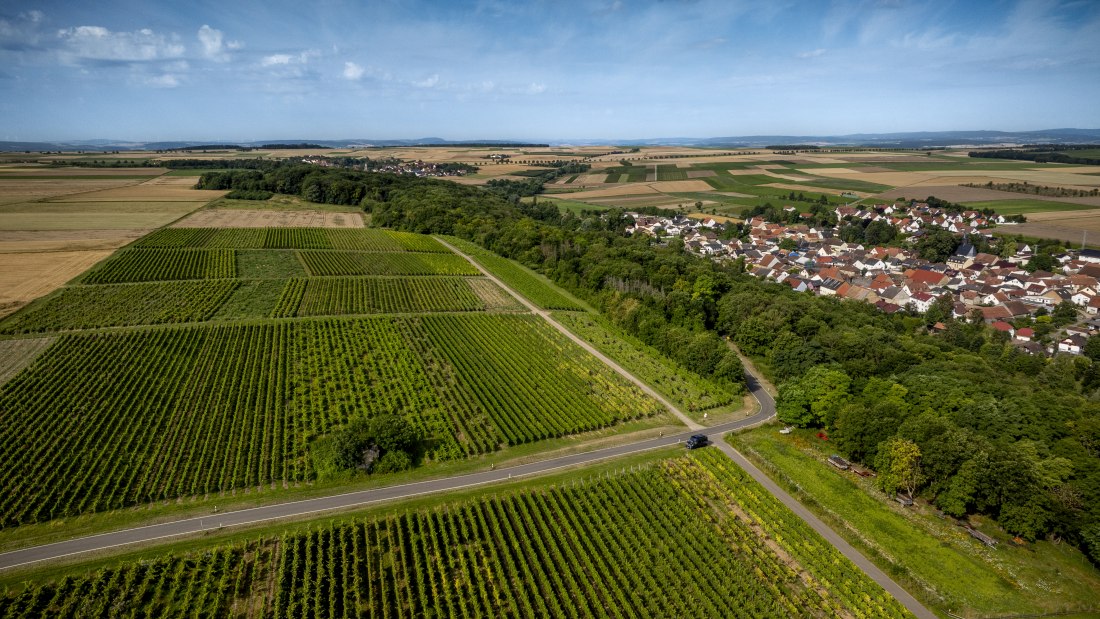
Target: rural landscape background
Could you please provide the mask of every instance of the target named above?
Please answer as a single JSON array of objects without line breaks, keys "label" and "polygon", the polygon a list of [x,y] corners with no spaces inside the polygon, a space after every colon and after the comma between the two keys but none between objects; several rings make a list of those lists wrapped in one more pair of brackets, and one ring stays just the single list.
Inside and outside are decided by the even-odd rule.
[{"label": "rural landscape background", "polygon": [[1100,617],[1100,114],[1100,6],[1086,2],[676,2],[516,3],[484,2],[190,4],[15,2],[0,6],[0,454],[0,617]]}]

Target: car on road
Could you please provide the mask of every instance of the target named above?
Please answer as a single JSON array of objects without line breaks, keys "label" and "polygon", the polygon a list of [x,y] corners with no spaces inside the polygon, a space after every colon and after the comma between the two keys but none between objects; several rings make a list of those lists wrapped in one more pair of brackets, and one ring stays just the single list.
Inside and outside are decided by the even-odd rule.
[{"label": "car on road", "polygon": [[694,449],[699,447],[703,447],[709,444],[709,440],[706,435],[700,434],[692,435],[685,443],[687,449]]}]

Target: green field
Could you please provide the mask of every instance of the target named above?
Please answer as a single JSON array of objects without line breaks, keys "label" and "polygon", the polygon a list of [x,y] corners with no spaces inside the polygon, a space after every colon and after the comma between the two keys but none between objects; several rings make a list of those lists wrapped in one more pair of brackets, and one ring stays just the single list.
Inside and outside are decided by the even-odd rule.
[{"label": "green field", "polygon": [[748,413],[742,406],[741,394],[731,385],[723,385],[694,373],[665,358],[656,350],[614,328],[598,315],[578,312],[554,312],[554,318],[568,329],[593,345],[603,353],[620,364],[634,375],[672,401],[682,410],[697,421],[703,421],[703,414],[708,413],[707,421],[717,423],[733,411]]},{"label": "green field", "polygon": [[144,248],[225,248],[248,249],[330,249],[387,252],[402,252],[451,253],[430,237],[410,233],[372,229],[294,228],[245,228],[231,229],[209,228],[164,228],[144,237],[132,246]]},{"label": "green field", "polygon": [[674,165],[657,165],[657,181],[670,181],[685,180],[687,179],[686,170],[681,168],[673,164]]},{"label": "green field", "polygon": [[965,202],[961,204],[967,207],[976,210],[991,209],[1000,215],[1010,215],[1049,211],[1064,211],[1087,210],[1100,208],[1100,206],[1062,202],[1046,201],[1037,199],[1024,198],[1017,200],[1009,199],[1003,200]]},{"label": "green field", "polygon": [[535,316],[427,316],[421,317],[302,321],[140,330],[63,336],[27,369],[0,388],[0,440],[8,446],[2,462],[13,474],[0,478],[0,523],[6,526],[184,496],[312,480],[316,476],[309,443],[355,417],[391,412],[401,414],[431,438],[430,459],[449,459],[601,428],[661,413],[661,406]]},{"label": "green field", "polygon": [[293,279],[287,282],[277,305],[275,317],[304,316],[325,316],[388,313],[411,313],[485,310],[485,304],[463,278],[343,278]]},{"label": "green field", "polygon": [[213,249],[128,249],[116,253],[112,257],[89,270],[79,280],[86,284],[99,284],[177,280],[233,278],[236,274],[236,259],[233,250]]},{"label": "green field", "polygon": [[582,305],[552,284],[543,276],[527,269],[516,263],[496,255],[474,244],[455,237],[446,237],[447,241],[472,258],[514,290],[525,297],[532,303],[544,309],[571,310],[583,310]]},{"label": "green field", "polygon": [[985,526],[981,528],[1002,542],[996,549],[987,549],[956,526],[936,517],[931,507],[905,510],[871,487],[871,483],[852,474],[839,472],[824,461],[833,452],[809,431],[800,431],[783,438],[772,424],[730,437],[730,442],[822,516],[831,527],[844,535],[924,603],[942,613],[950,611],[962,616],[997,616],[1077,610],[1096,610],[1100,576],[1081,553],[1066,544],[1038,542],[1025,548],[1013,547],[1006,535]]},{"label": "green field", "polygon": [[545,488],[530,488],[371,517],[328,522],[278,536],[256,537],[220,547],[115,564],[102,570],[14,589],[0,597],[0,617],[134,614],[140,616],[345,617],[718,617],[745,618],[791,616],[912,617],[904,608],[723,455],[710,449],[630,469]]},{"label": "green field", "polygon": [[601,211],[608,210],[609,207],[582,202],[574,200],[562,199],[555,198],[550,202],[558,208],[559,212],[564,213],[570,212],[578,216],[582,215],[586,211]]}]

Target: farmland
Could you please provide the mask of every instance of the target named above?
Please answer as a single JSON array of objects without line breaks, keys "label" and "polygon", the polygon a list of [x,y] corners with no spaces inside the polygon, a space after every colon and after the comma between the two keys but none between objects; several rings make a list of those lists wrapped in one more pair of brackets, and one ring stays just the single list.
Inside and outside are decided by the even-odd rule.
[{"label": "farmland", "polygon": [[114,565],[98,572],[66,577],[58,582],[33,585],[0,598],[0,616],[101,614],[111,607],[142,615],[188,615],[373,617],[438,616],[704,617],[815,616],[911,617],[906,610],[724,456],[710,449],[692,455],[653,461],[638,470],[621,471],[544,488],[531,488],[464,501],[312,526],[277,536],[256,537],[217,549]]},{"label": "farmland", "polygon": [[417,318],[335,319],[64,335],[33,364],[0,389],[0,441],[18,448],[5,451],[3,463],[15,472],[0,482],[0,521],[6,526],[182,496],[313,480],[316,474],[308,454],[310,441],[356,416],[393,412],[404,415],[438,444],[429,458],[448,459],[600,428],[659,413],[661,406],[533,316],[426,316]]},{"label": "farmland", "polygon": [[134,249],[120,252],[83,276],[80,281],[89,284],[175,280],[233,278],[237,269],[235,255],[232,250],[207,250],[187,249],[175,250],[153,249]]},{"label": "farmland", "polygon": [[290,316],[320,316],[352,314],[464,311],[484,310],[484,304],[464,279],[452,278],[326,278],[305,280],[294,279],[287,282],[275,313],[275,317]]},{"label": "farmland", "polygon": [[311,276],[372,275],[399,275],[410,276],[433,275],[479,275],[478,270],[462,257],[451,254],[354,252],[337,252],[303,251],[298,254]]}]

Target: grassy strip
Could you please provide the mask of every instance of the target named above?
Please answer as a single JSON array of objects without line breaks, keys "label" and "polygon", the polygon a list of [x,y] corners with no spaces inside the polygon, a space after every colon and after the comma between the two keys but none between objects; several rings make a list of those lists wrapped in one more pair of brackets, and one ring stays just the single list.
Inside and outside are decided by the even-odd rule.
[{"label": "grassy strip", "polygon": [[1095,205],[1048,201],[1037,199],[1024,198],[1020,199],[1011,199],[984,201],[964,202],[961,204],[974,210],[993,209],[999,215],[1009,215],[1051,211],[1069,211],[1098,209],[1100,206]]},{"label": "grassy strip", "polygon": [[915,509],[907,510],[893,504],[866,480],[830,468],[823,461],[831,451],[808,431],[798,431],[784,438],[773,424],[728,437],[729,442],[743,452],[773,478],[923,602],[943,614],[948,611],[965,616],[999,614],[1044,613],[1089,609],[1096,606],[1095,592],[1100,590],[1100,575],[1080,553],[1065,544],[1036,543],[1024,549],[1005,544],[990,550],[970,538],[962,529],[934,516],[934,509],[922,503]]}]

